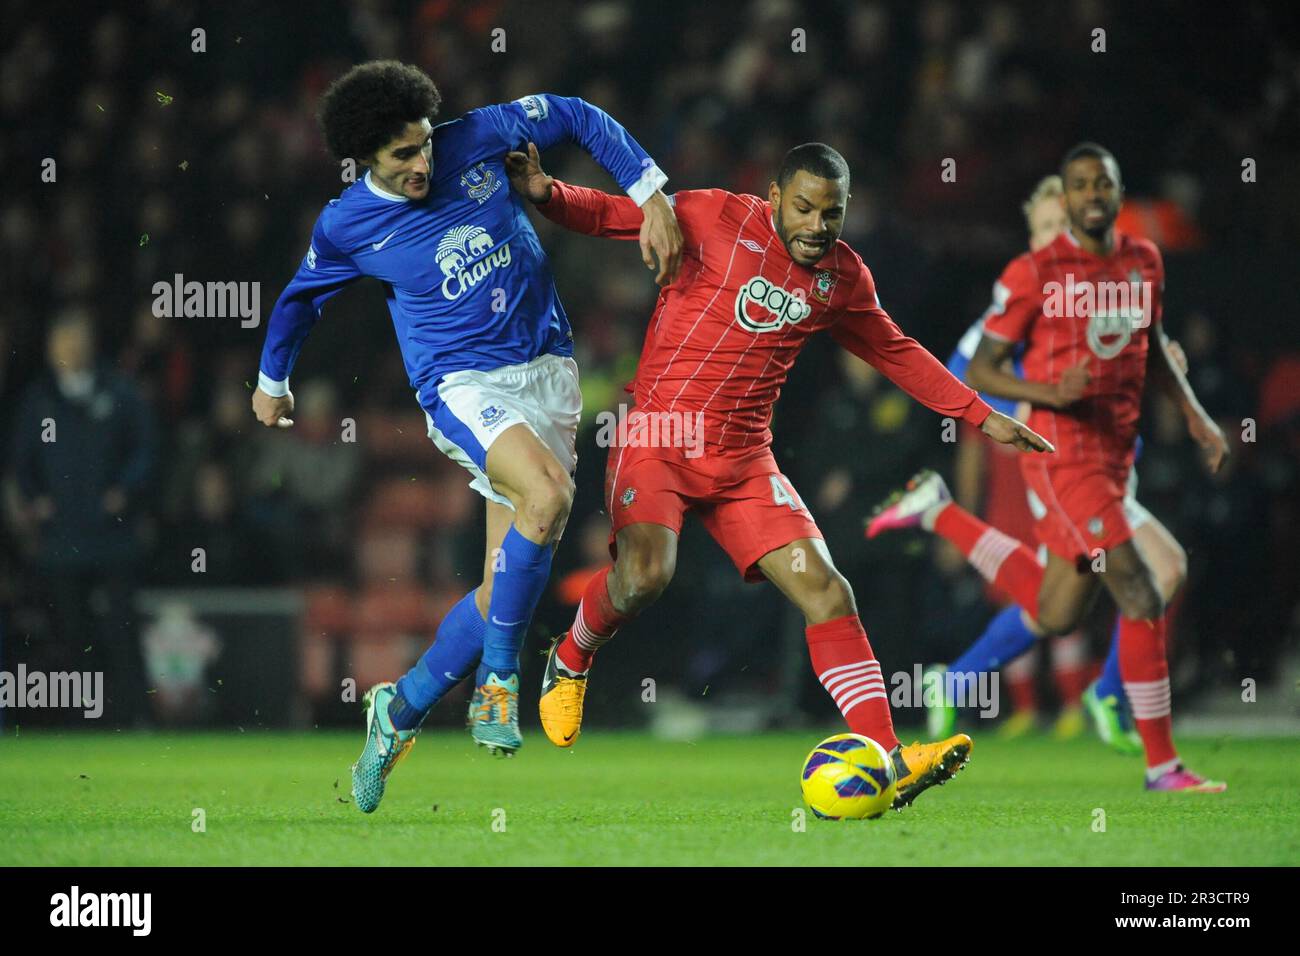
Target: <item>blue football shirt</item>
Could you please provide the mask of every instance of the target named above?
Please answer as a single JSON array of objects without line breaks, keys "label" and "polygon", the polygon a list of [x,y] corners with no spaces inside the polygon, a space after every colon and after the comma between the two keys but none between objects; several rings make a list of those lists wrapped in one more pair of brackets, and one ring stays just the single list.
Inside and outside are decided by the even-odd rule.
[{"label": "blue football shirt", "polygon": [[410,382],[427,403],[436,402],[436,384],[446,373],[466,369],[488,370],[528,362],[543,354],[572,355],[572,333],[543,250],[519,198],[510,187],[504,164],[505,153],[535,141],[540,151],[565,140],[581,144],[638,204],[644,204],[668,179],[634,139],[605,112],[580,99],[538,93],[508,104],[484,107],[433,128],[429,193],[418,202],[384,192],[367,175],[325,206],[314,227],[310,249],[268,318],[258,385],[270,395],[284,395],[295,360],[325,301],[364,275],[381,280]]}]

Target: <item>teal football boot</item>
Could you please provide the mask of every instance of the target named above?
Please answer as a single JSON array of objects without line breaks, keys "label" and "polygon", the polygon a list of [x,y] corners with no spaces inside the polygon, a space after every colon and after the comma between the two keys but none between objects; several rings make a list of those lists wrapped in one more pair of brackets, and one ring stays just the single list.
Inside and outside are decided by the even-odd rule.
[{"label": "teal football boot", "polygon": [[405,731],[395,730],[388,714],[388,705],[396,693],[396,685],[390,681],[374,685],[362,699],[367,711],[367,737],[364,749],[358,760],[352,767],[352,794],[358,808],[366,813],[374,813],[383,797],[387,777],[395,765],[406,756],[415,743],[418,728]]},{"label": "teal football boot", "polygon": [[495,673],[489,673],[486,681],[475,689],[469,706],[468,721],[473,739],[481,746],[486,746],[491,753],[510,756],[523,745],[518,723],[518,701],[519,675],[515,674],[505,681],[500,680]]}]

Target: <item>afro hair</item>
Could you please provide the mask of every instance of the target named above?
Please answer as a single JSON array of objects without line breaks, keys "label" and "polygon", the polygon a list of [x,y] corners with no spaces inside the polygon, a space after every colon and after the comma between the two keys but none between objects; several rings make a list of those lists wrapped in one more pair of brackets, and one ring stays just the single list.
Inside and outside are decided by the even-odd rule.
[{"label": "afro hair", "polygon": [[391,60],[379,60],[355,66],[331,84],[322,97],[318,117],[328,147],[337,159],[367,159],[400,134],[407,124],[436,116],[441,104],[441,95],[432,80],[418,67]]}]

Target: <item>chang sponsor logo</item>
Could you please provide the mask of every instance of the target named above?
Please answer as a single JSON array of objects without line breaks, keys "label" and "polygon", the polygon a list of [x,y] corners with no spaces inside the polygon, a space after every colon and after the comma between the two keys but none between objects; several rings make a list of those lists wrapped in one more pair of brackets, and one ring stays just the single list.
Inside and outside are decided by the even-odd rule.
[{"label": "chang sponsor logo", "polygon": [[485,279],[498,268],[508,268],[512,262],[510,247],[508,242],[496,247],[492,238],[482,226],[462,225],[449,230],[439,242],[435,252],[435,260],[445,276],[440,289],[448,300],[454,301]]}]

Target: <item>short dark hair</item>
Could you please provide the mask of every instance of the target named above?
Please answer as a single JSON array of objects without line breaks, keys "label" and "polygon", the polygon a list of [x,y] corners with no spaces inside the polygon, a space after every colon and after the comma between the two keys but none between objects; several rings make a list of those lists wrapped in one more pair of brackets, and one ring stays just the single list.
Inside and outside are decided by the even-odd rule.
[{"label": "short dark hair", "polygon": [[848,165],[841,154],[833,148],[823,143],[806,143],[793,148],[785,155],[777,175],[777,186],[783,189],[797,171],[803,170],[821,178],[834,180],[843,179],[847,191],[850,174]]},{"label": "short dark hair", "polygon": [[1086,141],[1073,146],[1066,154],[1060,164],[1059,172],[1064,182],[1066,168],[1075,160],[1086,157],[1094,158],[1104,162],[1108,158],[1114,165],[1117,177],[1122,184],[1119,165],[1114,155],[1103,146],[1094,142]]},{"label": "short dark hair", "polygon": [[391,60],[378,60],[355,66],[332,83],[322,97],[318,117],[328,147],[337,159],[361,159],[373,156],[379,149],[402,133],[407,124],[436,116],[441,104],[441,95],[432,80],[418,67]]}]

